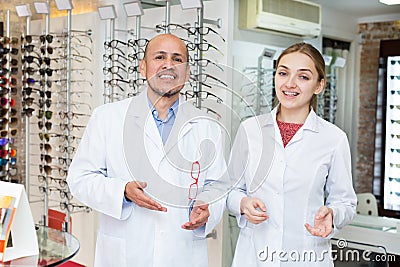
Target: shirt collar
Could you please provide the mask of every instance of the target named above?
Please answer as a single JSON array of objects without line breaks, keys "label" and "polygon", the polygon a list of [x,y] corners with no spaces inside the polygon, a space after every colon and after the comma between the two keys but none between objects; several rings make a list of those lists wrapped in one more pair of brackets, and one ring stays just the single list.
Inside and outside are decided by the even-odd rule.
[{"label": "shirt collar", "polygon": [[[312,107],[311,108],[310,113],[309,113],[303,126],[302,129],[305,129],[310,130],[315,132],[319,132],[319,126],[318,117],[314,111]],[[276,118],[277,112],[279,108],[280,104],[279,104],[270,112],[271,116],[268,116],[265,120],[264,126],[271,125],[276,124]]]},{"label": "shirt collar", "polygon": [[[168,121],[172,116],[176,116],[178,110],[179,102],[179,97],[168,110],[168,114],[167,116],[164,120],[164,121]],[[147,96],[149,107],[154,118],[155,119],[161,121],[162,121],[158,116],[158,112],[148,97],[149,96]]]}]

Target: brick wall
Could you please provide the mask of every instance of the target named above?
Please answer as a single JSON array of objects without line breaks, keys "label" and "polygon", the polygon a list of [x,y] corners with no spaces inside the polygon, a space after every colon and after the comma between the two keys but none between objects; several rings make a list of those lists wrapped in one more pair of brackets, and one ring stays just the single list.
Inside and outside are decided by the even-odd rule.
[{"label": "brick wall", "polygon": [[359,33],[365,36],[364,42],[361,49],[359,95],[359,122],[358,129],[357,158],[355,184],[355,189],[357,193],[366,192],[372,192],[374,172],[374,156],[376,104],[378,83],[379,52],[381,40],[400,39],[400,20],[392,22],[370,23],[359,24]]}]

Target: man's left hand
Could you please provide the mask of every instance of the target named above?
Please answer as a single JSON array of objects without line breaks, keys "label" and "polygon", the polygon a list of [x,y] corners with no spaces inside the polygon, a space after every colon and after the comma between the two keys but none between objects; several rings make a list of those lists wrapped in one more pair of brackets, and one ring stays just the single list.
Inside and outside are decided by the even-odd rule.
[{"label": "man's left hand", "polygon": [[201,227],[207,222],[210,215],[209,209],[208,208],[209,204],[207,204],[202,201],[196,201],[190,214],[190,221],[186,223],[181,226],[183,229],[190,230],[194,230]]}]

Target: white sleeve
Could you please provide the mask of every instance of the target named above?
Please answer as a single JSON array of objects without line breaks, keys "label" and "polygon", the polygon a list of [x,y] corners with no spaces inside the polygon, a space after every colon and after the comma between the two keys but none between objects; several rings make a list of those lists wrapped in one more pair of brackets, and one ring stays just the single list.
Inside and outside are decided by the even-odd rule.
[{"label": "white sleeve", "polygon": [[103,107],[103,110],[96,109],[90,119],[76,153],[70,166],[67,181],[68,185],[73,196],[86,205],[102,213],[120,220],[126,219],[131,213],[133,209],[134,203],[127,203],[123,204],[125,186],[128,181],[115,177],[109,177],[107,173],[107,165],[106,161],[107,153],[106,149],[107,135],[105,125],[108,123],[104,121],[107,116]]},{"label": "white sleeve", "polygon": [[240,208],[240,204],[242,199],[247,196],[247,191],[245,179],[245,171],[246,165],[248,158],[249,153],[248,148],[247,136],[244,128],[242,124],[241,124],[238,130],[231,152],[228,167],[228,172],[230,179],[231,190],[230,191],[227,198],[227,206],[229,210],[232,214],[236,216],[238,225],[241,228],[245,226],[247,221],[241,213]]},{"label": "white sleeve", "polygon": [[350,150],[347,139],[347,138],[343,132],[343,137],[339,142],[335,151],[332,157],[331,164],[327,180],[326,187],[327,197],[326,202],[326,206],[332,209],[334,214],[334,229],[340,229],[351,222],[354,217],[356,212],[357,198],[353,188],[351,169],[351,161]]}]

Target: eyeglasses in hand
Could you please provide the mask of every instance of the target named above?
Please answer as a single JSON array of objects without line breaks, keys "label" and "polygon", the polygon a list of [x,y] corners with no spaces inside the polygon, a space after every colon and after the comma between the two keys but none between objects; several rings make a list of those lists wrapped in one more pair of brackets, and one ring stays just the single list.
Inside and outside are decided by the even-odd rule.
[{"label": "eyeglasses in hand", "polygon": [[188,198],[189,200],[193,200],[196,199],[198,191],[198,182],[200,174],[200,163],[197,161],[196,161],[192,163],[191,172],[191,178],[195,181],[191,184],[190,185],[189,189]]}]

